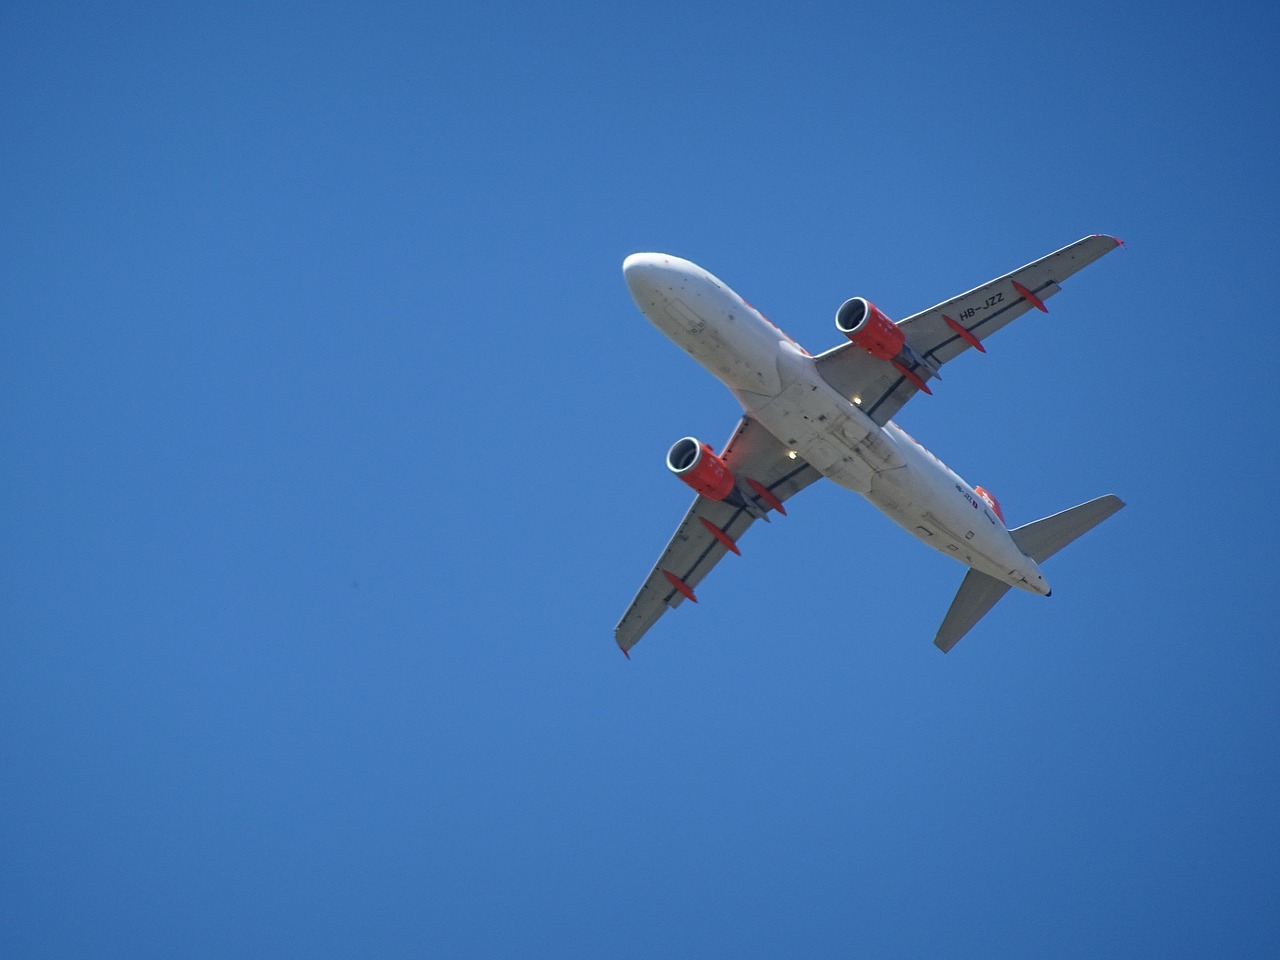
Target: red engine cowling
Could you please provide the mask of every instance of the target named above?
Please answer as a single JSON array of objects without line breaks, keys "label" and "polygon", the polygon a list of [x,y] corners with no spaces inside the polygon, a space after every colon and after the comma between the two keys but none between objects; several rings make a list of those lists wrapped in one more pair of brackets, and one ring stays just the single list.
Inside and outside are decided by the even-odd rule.
[{"label": "red engine cowling", "polygon": [[900,328],[865,298],[855,297],[845,302],[837,312],[835,319],[837,329],[856,345],[877,359],[892,361],[902,350],[906,339]]},{"label": "red engine cowling", "polygon": [[671,447],[666,458],[667,466],[675,475],[701,495],[716,501],[724,500],[735,489],[735,479],[729,468],[710,446],[692,437],[685,437]]}]

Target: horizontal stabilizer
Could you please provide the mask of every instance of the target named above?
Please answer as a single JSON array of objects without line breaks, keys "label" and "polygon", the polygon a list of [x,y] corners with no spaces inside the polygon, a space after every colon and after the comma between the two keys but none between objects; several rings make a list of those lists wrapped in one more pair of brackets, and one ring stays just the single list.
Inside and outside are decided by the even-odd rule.
[{"label": "horizontal stabilizer", "polygon": [[1019,527],[1010,532],[1015,543],[1022,552],[1039,564],[1115,513],[1126,504],[1115,495],[1106,495],[1051,516]]},{"label": "horizontal stabilizer", "polygon": [[[1022,526],[1010,531],[1012,538],[1019,549],[1038,564],[1044,561],[1126,505],[1115,495],[1106,495],[1046,518]],[[933,642],[944,652],[949,651],[1010,589],[1009,585],[975,569],[971,569],[965,578]]]},{"label": "horizontal stabilizer", "polygon": [[935,638],[934,644],[944,652],[948,652],[1009,590],[1011,586],[975,569],[969,570]]}]

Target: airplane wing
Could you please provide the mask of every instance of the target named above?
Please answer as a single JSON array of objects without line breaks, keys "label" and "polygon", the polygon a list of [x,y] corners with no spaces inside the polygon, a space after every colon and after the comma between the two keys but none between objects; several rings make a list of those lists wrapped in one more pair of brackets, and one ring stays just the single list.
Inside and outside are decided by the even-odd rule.
[{"label": "airplane wing", "polygon": [[[746,508],[697,496],[633,601],[615,629],[615,639],[625,654],[668,608],[679,606],[687,598],[681,586],[692,596],[693,590],[739,539],[756,518]],[[790,459],[784,446],[749,415],[741,420],[721,456],[742,481],[742,494],[753,501],[762,515],[770,507],[765,497],[755,493],[744,480],[750,477],[780,503],[822,476],[803,459]]]},{"label": "airplane wing", "polygon": [[[1060,282],[1122,244],[1114,236],[1094,235],[1080,240],[1008,274],[898,322],[908,345],[926,362],[938,367],[979,343],[1033,307],[1047,312],[1043,301],[1058,292]],[[815,358],[820,375],[834,388],[857,403],[876,422],[884,426],[920,388],[887,361],[879,360],[852,343],[844,343]],[[911,369],[914,375],[927,382],[928,368],[918,365]]]}]

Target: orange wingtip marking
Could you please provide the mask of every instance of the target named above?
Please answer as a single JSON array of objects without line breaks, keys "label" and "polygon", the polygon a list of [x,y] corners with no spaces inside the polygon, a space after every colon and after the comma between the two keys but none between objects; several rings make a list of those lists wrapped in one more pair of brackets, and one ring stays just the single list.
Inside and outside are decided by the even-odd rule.
[{"label": "orange wingtip marking", "polygon": [[926,394],[932,395],[932,392],[923,380],[917,375],[895,360],[892,364],[899,373]]},{"label": "orange wingtip marking", "polygon": [[675,589],[688,599],[696,603],[698,602],[693,590],[680,578],[669,571],[663,569],[663,574]]},{"label": "orange wingtip marking", "polygon": [[958,322],[946,315],[942,315],[943,320],[953,331],[972,347],[983,353],[987,352],[982,343],[966,328]]},{"label": "orange wingtip marking", "polygon": [[773,509],[783,515],[786,515],[786,511],[781,502],[770,490],[752,478],[748,477],[747,482],[749,485],[764,502]]},{"label": "orange wingtip marking", "polygon": [[1018,293],[1039,310],[1048,313],[1047,308],[1041,300],[1033,293],[1025,287],[1016,281],[1012,281],[1012,284]]},{"label": "orange wingtip marking", "polygon": [[741,555],[741,551],[737,546],[735,541],[726,534],[722,529],[703,517],[699,517],[699,519],[706,529],[720,542],[728,549],[737,555]]}]

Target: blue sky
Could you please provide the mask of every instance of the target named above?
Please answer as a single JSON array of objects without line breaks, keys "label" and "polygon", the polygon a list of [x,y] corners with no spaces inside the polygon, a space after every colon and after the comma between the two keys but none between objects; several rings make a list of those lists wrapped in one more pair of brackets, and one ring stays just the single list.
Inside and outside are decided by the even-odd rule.
[{"label": "blue sky", "polygon": [[[1280,666],[1274,599],[1276,338],[1278,16],[1272,4],[1225,3],[1179,13],[1154,3],[800,5],[370,4],[13,4],[0,13],[1,241],[0,470],[0,952],[13,957],[279,957],[1274,956],[1280,927],[1276,801]],[[668,444],[689,433],[720,444],[738,417],[729,393],[650,327],[631,302],[618,268],[628,252],[661,249],[703,263],[813,351],[835,344],[834,309],[855,294],[900,318],[1095,231],[1129,243],[1071,280],[1050,304],[949,369],[941,389],[908,405],[899,422],[963,476],[994,491],[1014,524],[1114,491],[1129,508],[1048,564],[1054,598],[1009,597],[947,657],[929,643],[963,572],[833,485],[817,484],[766,527],[623,660],[611,630],[690,499],[661,465]]]}]

